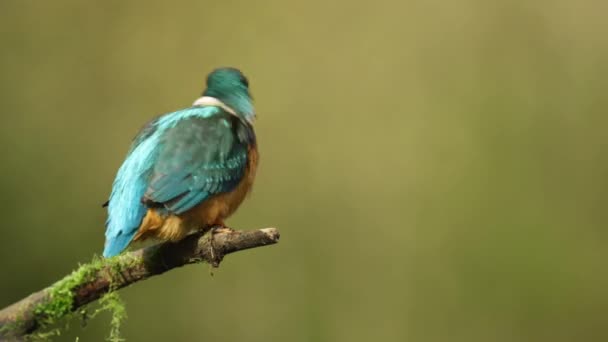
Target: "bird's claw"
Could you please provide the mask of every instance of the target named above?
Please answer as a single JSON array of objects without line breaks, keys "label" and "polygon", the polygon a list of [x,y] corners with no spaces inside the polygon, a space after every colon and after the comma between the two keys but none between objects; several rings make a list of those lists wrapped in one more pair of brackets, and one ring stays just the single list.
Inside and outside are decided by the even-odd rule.
[{"label": "bird's claw", "polygon": [[211,227],[211,233],[213,234],[224,233],[228,233],[234,231],[233,229],[223,225],[215,225]]},{"label": "bird's claw", "polygon": [[214,225],[209,229],[208,233],[208,238],[209,244],[208,242],[209,255],[210,257],[208,261],[211,267],[210,270],[210,274],[213,275],[213,269],[218,268],[221,261],[222,261],[223,257],[214,246],[214,235],[220,233],[225,233],[233,231],[232,229],[227,227],[223,225]]}]

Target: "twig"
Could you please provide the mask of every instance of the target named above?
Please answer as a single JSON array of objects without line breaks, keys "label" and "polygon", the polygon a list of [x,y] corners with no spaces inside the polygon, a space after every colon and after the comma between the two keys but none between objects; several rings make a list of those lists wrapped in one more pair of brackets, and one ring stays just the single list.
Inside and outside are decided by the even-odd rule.
[{"label": "twig", "polygon": [[233,252],[277,243],[280,236],[278,230],[273,228],[245,231],[238,231],[225,228],[214,232],[193,234],[176,243],[166,243],[140,249],[109,259],[100,259],[81,266],[71,274],[53,285],[29,296],[5,308],[0,311],[0,340],[12,339],[17,340],[35,331],[48,322],[62,317],[99,298],[107,292],[117,290],[139,281],[185,265],[205,261],[217,268],[224,256]]}]

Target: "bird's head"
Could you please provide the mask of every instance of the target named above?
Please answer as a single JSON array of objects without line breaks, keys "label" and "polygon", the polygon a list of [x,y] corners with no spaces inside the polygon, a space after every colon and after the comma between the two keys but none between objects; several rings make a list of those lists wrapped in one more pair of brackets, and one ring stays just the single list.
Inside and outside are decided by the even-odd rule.
[{"label": "bird's head", "polygon": [[255,117],[251,96],[249,90],[249,84],[247,79],[239,69],[226,67],[216,69],[208,75],[206,83],[207,87],[202,95],[216,98],[235,111],[237,115],[251,124],[253,124]]}]

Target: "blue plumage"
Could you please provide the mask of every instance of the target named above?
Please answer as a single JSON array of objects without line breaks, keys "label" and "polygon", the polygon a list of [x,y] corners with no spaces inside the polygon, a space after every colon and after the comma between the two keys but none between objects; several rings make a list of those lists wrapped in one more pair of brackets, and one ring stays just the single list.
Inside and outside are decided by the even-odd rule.
[{"label": "blue plumage", "polygon": [[[150,226],[142,223],[147,214],[153,213],[159,221],[178,218],[216,194],[235,192],[238,196],[231,197],[230,210],[226,202],[222,213],[207,218],[211,224],[222,220],[239,205],[247,189],[251,186],[253,179],[245,177],[245,173],[251,171],[250,175],[255,175],[254,169],[257,158],[257,152],[253,124],[255,117],[247,78],[236,68],[219,68],[209,74],[205,91],[192,107],[161,116],[148,123],[135,137],[128,154],[115,179],[108,204],[108,218],[106,224],[106,242],[103,255],[108,258],[123,251],[134,238],[139,238],[138,230],[154,229],[162,230],[163,225]],[[179,238],[191,226],[178,226],[171,238]],[[235,191],[243,179],[247,179],[245,188]],[[248,161],[252,149],[255,157]],[[203,224],[202,220],[193,224]]]},{"label": "blue plumage", "polygon": [[138,135],[126,159],[120,168],[114,182],[108,206],[108,218],[106,224],[106,242],[103,255],[107,257],[118,254],[127,247],[135,234],[140,223],[146,212],[146,208],[140,200],[148,187],[148,178],[158,152],[158,135],[153,135],[142,141],[138,141]]},{"label": "blue plumage", "polygon": [[217,106],[191,107],[190,108],[161,116],[142,129],[135,139],[128,155],[120,169],[114,182],[108,206],[108,215],[104,256],[108,257],[116,255],[126,248],[135,235],[149,206],[164,208],[168,214],[182,214],[207,198],[211,195],[232,190],[242,178],[246,164],[248,140],[238,137],[247,135],[237,133],[243,129],[238,118]]}]

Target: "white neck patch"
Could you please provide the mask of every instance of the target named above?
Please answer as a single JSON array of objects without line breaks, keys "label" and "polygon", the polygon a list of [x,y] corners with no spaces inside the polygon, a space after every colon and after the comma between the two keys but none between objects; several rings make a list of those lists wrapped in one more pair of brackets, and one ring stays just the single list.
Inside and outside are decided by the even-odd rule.
[{"label": "white neck patch", "polygon": [[233,115],[238,117],[235,110],[231,108],[227,105],[218,99],[210,96],[205,96],[198,98],[193,104],[193,106],[216,106],[221,108],[227,112]]}]

